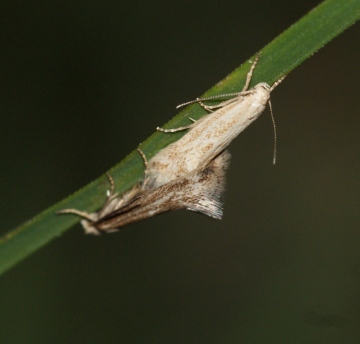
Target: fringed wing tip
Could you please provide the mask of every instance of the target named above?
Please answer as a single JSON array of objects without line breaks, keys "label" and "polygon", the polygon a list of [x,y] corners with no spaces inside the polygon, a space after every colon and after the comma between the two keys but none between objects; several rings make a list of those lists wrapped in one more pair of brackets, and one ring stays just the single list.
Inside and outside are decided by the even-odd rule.
[{"label": "fringed wing tip", "polygon": [[187,210],[189,210],[202,213],[203,214],[212,218],[220,220],[222,218],[223,214],[222,203],[214,199],[207,199],[197,204],[187,208]]},{"label": "fringed wing tip", "polygon": [[220,201],[225,190],[225,184],[226,180],[225,175],[230,162],[231,154],[227,151],[225,151],[219,155],[212,161],[201,171],[197,175],[198,180],[195,184],[197,187],[198,197],[195,202],[193,202],[187,206],[188,210],[199,212],[215,219],[221,219],[223,215],[223,208],[222,210],[223,203]]}]

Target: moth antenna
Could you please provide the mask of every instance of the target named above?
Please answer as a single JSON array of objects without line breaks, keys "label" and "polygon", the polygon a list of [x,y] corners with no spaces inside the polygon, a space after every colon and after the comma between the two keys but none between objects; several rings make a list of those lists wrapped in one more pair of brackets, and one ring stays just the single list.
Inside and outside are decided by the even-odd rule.
[{"label": "moth antenna", "polygon": [[285,79],[287,75],[285,75],[279,79],[271,86],[270,91],[271,92]]},{"label": "moth antenna", "polygon": [[272,106],[270,99],[269,99],[268,103],[269,103],[270,112],[273,125],[274,136],[274,140],[273,157],[273,165],[277,164],[276,163],[277,151],[277,137],[276,126],[275,119],[273,115]]},{"label": "moth antenna", "polygon": [[[260,51],[256,56],[253,62],[249,72],[247,73],[246,80],[245,84],[241,92],[239,92],[223,94],[218,95],[204,98],[198,98],[194,100],[179,105],[175,108],[178,108],[195,103],[197,102],[210,100],[218,98],[229,97],[233,97],[238,96],[242,94],[246,94],[250,83],[251,82],[252,74],[261,55]],[[278,82],[279,84],[282,80]]]},{"label": "moth antenna", "polygon": [[203,101],[206,101],[221,98],[229,97],[233,97],[241,95],[244,95],[249,93],[249,91],[242,91],[240,92],[229,93],[221,94],[217,95],[203,98],[197,98],[194,100],[184,103],[181,104],[177,106],[175,107],[178,108],[191,104]]}]

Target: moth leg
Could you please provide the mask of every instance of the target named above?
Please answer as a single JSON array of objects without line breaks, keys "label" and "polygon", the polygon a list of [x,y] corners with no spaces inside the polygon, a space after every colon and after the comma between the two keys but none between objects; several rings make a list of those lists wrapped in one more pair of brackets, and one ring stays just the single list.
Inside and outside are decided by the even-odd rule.
[{"label": "moth leg", "polygon": [[102,233],[93,225],[98,219],[98,213],[92,213],[90,214],[86,212],[80,211],[76,209],[62,209],[64,210],[57,211],[56,214],[71,214],[76,215],[82,218],[80,222],[83,227],[85,234],[91,234],[98,235]]},{"label": "moth leg", "polygon": [[[206,110],[209,112],[214,112],[214,109],[218,109],[223,107],[235,101],[239,97],[235,97],[224,101],[218,104],[214,105],[207,105],[203,103],[200,99],[198,101],[199,105],[200,105]],[[245,92],[238,95],[241,96],[249,93],[247,92]]]},{"label": "moth leg", "polygon": [[112,195],[114,193],[115,183],[113,179],[109,173],[107,171],[106,174],[110,184],[110,190],[108,190],[108,196]]},{"label": "moth leg", "polygon": [[190,124],[190,125],[178,127],[179,128],[170,129],[166,129],[158,127],[156,129],[159,131],[166,133],[172,133],[176,132],[190,129],[194,124],[196,121],[195,119],[189,118],[193,123]]},{"label": "moth leg", "polygon": [[145,167],[144,175],[144,179],[146,179],[147,175],[148,166],[148,162],[146,157],[143,151],[139,148],[137,150],[141,156],[143,160]]},{"label": "moth leg", "polygon": [[233,98],[228,100],[227,100],[215,105],[208,105],[204,104],[201,100],[198,100],[199,105],[200,105],[206,110],[211,113],[212,112],[214,112],[214,109],[218,109],[223,107],[231,103],[236,99],[238,98]]},{"label": "moth leg", "polygon": [[234,99],[230,99],[215,105],[207,105],[203,103],[203,101],[199,98],[196,99],[196,100],[200,106],[204,108],[207,111],[211,113],[214,112],[214,109],[217,109],[222,107],[234,101]]},{"label": "moth leg", "polygon": [[180,127],[172,129],[166,129],[159,127],[155,128],[159,131],[166,133],[172,133],[180,131],[186,130],[191,128],[193,124],[191,124],[189,125]]},{"label": "moth leg", "polygon": [[258,61],[260,57],[261,53],[258,53],[258,54],[253,62],[251,67],[248,73],[247,72],[246,82],[242,90],[242,92],[248,90],[248,88],[250,84],[252,76],[252,74]]},{"label": "moth leg", "polygon": [[145,168],[143,182],[142,180],[141,187],[143,189],[145,189],[148,181],[148,161],[145,154],[144,153],[139,147],[137,150],[142,158],[144,163]]},{"label": "moth leg", "polygon": [[213,110],[211,110],[217,107],[217,105],[213,106],[209,106],[205,104],[198,98],[197,100],[199,105],[205,109],[207,111],[211,113],[211,112],[215,112]]},{"label": "moth leg", "polygon": [[[78,210],[78,209],[71,208],[69,209],[63,209],[59,211],[56,212],[56,214],[73,214],[78,216],[92,223],[98,219],[98,213],[86,213],[88,212]],[[104,210],[113,199],[117,197],[118,194],[114,194],[114,187],[115,187],[113,178],[111,177],[109,173],[107,173],[107,176],[109,180],[110,184],[110,190],[107,191],[107,199],[104,204],[102,208],[99,212],[99,214]],[[84,228],[87,233],[87,230],[82,222]]]},{"label": "moth leg", "polygon": [[95,220],[93,216],[92,215],[94,214],[90,214],[86,212],[71,208],[69,209],[64,209],[56,212],[56,214],[73,214],[85,219],[92,222]]},{"label": "moth leg", "polygon": [[106,175],[110,184],[110,189],[106,191],[107,198],[104,204],[99,212],[99,214],[102,214],[107,208],[110,203],[120,195],[118,193],[114,193],[115,185],[115,183],[113,179],[109,173],[107,172],[106,171]]},{"label": "moth leg", "polygon": [[65,209],[55,212],[58,214],[73,214],[78,216],[91,222],[93,222],[97,220],[99,216],[96,214],[102,214],[113,200],[118,197],[118,193],[114,193],[115,184],[113,179],[109,173],[106,173],[110,184],[110,190],[107,191],[107,198],[104,204],[101,209],[98,213],[89,213],[75,209]]}]

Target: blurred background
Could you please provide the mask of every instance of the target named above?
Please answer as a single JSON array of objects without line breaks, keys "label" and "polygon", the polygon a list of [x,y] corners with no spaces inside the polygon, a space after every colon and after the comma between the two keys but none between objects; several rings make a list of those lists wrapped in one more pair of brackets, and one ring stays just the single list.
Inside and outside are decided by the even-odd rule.
[{"label": "blurred background", "polygon": [[[134,224],[115,234],[98,237],[85,236],[79,224],[3,275],[0,286],[0,334],[2,343],[353,343],[360,342],[360,181],[359,50],[360,32],[356,24],[291,73],[271,96],[278,132],[278,162],[272,167],[273,131],[268,111],[231,144],[232,162],[228,177],[224,219],[218,222],[187,211],[169,213]],[[118,162],[151,134],[176,114],[175,105],[198,97],[314,7],[319,1],[148,1],[132,2],[102,1],[13,1],[0,1],[0,27],[1,35],[0,68],[1,208],[0,229],[3,234],[92,181]]]}]

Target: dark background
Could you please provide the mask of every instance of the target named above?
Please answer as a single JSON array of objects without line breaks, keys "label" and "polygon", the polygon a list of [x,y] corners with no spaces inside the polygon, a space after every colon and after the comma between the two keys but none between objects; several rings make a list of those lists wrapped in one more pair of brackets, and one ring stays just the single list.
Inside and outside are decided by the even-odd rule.
[{"label": "dark background", "polygon": [[[273,132],[269,114],[264,114],[231,145],[232,163],[229,173],[224,220],[216,221],[185,211],[173,212],[131,225],[115,234],[98,237],[85,236],[78,225],[5,274],[0,285],[0,336],[3,343],[349,343],[360,342],[360,184],[359,171],[360,163],[359,28],[356,24],[291,73],[271,96],[278,129],[278,163],[272,167]],[[8,231],[96,178],[119,161],[155,130],[175,115],[177,104],[195,98],[229,73],[315,6],[319,1],[147,1],[133,2],[109,1],[53,1],[1,1],[0,5],[1,217],[1,233]]]}]

